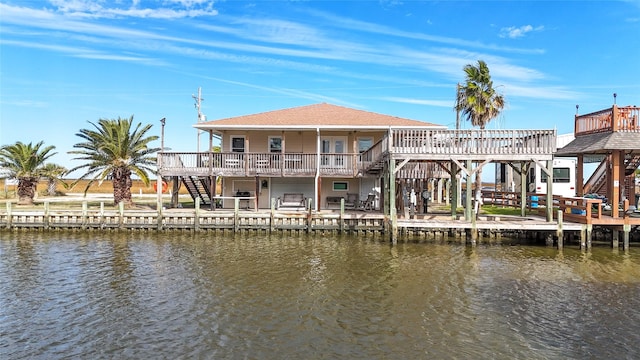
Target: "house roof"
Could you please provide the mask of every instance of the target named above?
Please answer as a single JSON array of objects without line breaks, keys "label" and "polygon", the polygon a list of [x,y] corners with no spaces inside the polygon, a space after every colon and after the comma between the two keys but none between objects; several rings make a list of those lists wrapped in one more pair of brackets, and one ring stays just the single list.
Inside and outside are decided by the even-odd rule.
[{"label": "house roof", "polygon": [[415,120],[408,119],[355,109],[324,103],[310,105],[222,119],[204,122],[192,125],[196,128],[203,130],[218,130],[241,129],[245,130],[256,129],[349,129],[368,130],[404,127],[426,127],[442,129],[446,126]]},{"label": "house roof", "polygon": [[579,136],[574,140],[562,148],[557,151],[556,156],[575,156],[579,154],[603,154],[611,152],[613,150],[622,150],[636,152],[640,151],[640,133],[636,132],[609,132],[607,133],[597,133]]}]

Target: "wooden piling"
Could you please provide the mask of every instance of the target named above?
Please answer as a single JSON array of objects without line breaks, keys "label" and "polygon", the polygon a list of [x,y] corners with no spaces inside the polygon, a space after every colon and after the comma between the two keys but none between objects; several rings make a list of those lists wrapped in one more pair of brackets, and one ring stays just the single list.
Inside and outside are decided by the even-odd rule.
[{"label": "wooden piling", "polygon": [[558,209],[557,214],[557,222],[558,226],[557,231],[557,237],[558,241],[557,246],[558,249],[562,249],[563,247],[564,234],[563,231],[563,211]]}]

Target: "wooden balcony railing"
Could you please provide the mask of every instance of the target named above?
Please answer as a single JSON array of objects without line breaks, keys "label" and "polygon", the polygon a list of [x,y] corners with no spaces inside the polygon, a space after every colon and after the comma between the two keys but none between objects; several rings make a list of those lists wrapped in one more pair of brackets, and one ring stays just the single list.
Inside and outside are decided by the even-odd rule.
[{"label": "wooden balcony railing", "polygon": [[575,120],[575,128],[574,132],[575,136],[604,132],[616,132],[620,131],[635,132],[640,131],[640,126],[639,122],[640,116],[640,108],[635,106],[619,107],[615,105],[611,108],[583,115],[576,115]]},{"label": "wooden balcony railing", "polygon": [[[317,154],[289,153],[241,153],[231,152],[221,153],[172,152],[170,153],[158,153],[158,163],[163,176],[206,176],[210,175],[229,176],[254,176],[258,175],[273,176],[314,176],[317,170],[318,158]],[[322,153],[320,157],[320,174],[335,176],[355,176],[358,170],[360,154],[338,153]]]},{"label": "wooden balcony railing", "polygon": [[494,155],[498,154],[517,155],[552,154],[556,151],[556,137],[555,130],[481,130],[477,129],[461,130],[393,130],[392,135],[392,143],[390,149],[395,154],[436,154],[459,155]]}]

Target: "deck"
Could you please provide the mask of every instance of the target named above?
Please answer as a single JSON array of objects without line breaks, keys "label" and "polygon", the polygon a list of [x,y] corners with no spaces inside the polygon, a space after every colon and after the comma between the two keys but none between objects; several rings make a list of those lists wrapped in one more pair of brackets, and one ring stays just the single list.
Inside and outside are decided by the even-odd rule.
[{"label": "deck", "polygon": [[576,115],[574,135],[577,137],[596,133],[625,132],[640,132],[640,108],[636,106],[619,107],[615,105],[611,108],[591,113],[580,115]]},{"label": "deck", "polygon": [[490,161],[538,161],[551,160],[555,151],[556,134],[554,130],[435,130],[413,129],[390,129],[388,134],[366,151],[362,153],[276,153],[198,152],[162,152],[158,154],[158,167],[162,176],[254,176],[290,177],[329,176],[357,177],[379,172],[382,164],[390,158],[415,162],[418,165],[402,170],[413,172],[407,174],[400,172],[397,177],[447,177],[448,173],[432,162],[457,160]]}]

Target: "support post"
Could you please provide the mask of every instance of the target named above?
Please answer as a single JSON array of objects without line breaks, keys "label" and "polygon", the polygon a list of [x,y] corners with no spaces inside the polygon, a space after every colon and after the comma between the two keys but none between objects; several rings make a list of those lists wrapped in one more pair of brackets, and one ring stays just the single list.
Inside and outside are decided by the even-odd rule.
[{"label": "support post", "polygon": [[216,176],[210,174],[209,179],[209,200],[211,208],[211,211],[215,211],[216,207],[215,192],[216,194]]},{"label": "support post", "polygon": [[558,210],[557,213],[557,234],[558,242],[557,246],[560,251],[563,247],[563,239],[564,241],[563,235],[564,237],[563,230],[563,214],[562,210]]},{"label": "support post", "polygon": [[342,197],[340,202],[339,217],[339,232],[342,233],[344,232],[345,218],[344,220],[345,210],[345,204],[344,206],[345,199],[343,198]]},{"label": "support post", "polygon": [[271,199],[270,214],[270,233],[273,233],[275,230],[275,213],[276,199],[274,198]]},{"label": "support post", "polygon": [[86,229],[88,226],[88,204],[87,200],[84,200],[82,203],[82,228]]},{"label": "support post", "polygon": [[44,228],[47,229],[49,228],[49,220],[50,222],[49,215],[49,203],[50,202],[46,201],[44,203]]},{"label": "support post", "polygon": [[472,162],[469,158],[466,162],[466,166],[468,173],[466,180],[465,213],[465,221],[470,221],[472,214],[472,200],[473,196],[472,185],[471,172],[472,166]]},{"label": "support post", "polygon": [[623,237],[623,249],[625,252],[629,250],[629,238],[631,229],[631,225],[629,224],[624,224],[623,227],[623,232],[624,230]]},{"label": "support post", "polygon": [[200,198],[198,197],[197,196],[195,200],[194,221],[194,230],[197,231],[200,229]]},{"label": "support post", "polygon": [[455,162],[451,161],[451,185],[450,189],[451,199],[451,214],[452,220],[455,220],[457,216],[457,208],[459,200],[458,197],[459,178],[458,177],[458,167]]},{"label": "support post", "polygon": [[240,198],[236,197],[234,200],[234,232],[238,232],[239,230],[239,208]]},{"label": "support post", "polygon": [[179,206],[179,177],[177,176],[173,176],[171,181],[172,183],[171,195],[170,206],[171,208],[175,208]]},{"label": "support post", "polygon": [[611,245],[613,249],[618,249],[619,247],[619,238],[620,232],[617,228],[612,231],[612,238]]},{"label": "support post", "polygon": [[[121,228],[122,229],[124,225],[124,202],[120,201],[118,204],[119,212],[119,228]],[[162,207],[160,206],[158,209],[158,213],[160,213],[162,211]]]},{"label": "support post", "polygon": [[12,203],[9,201],[6,202],[7,218],[7,223],[6,227],[7,229],[11,229],[12,223]]},{"label": "support post", "polygon": [[545,163],[548,171],[547,180],[547,191],[546,198],[547,196],[546,205],[546,218],[547,222],[553,222],[553,210],[554,206],[553,199],[553,160],[549,160]]},{"label": "support post", "polygon": [[611,212],[613,218],[618,218],[619,216],[620,193],[621,185],[621,180],[625,180],[620,178],[621,166],[621,150],[614,150],[611,156],[612,166],[611,172],[612,178],[612,191],[611,202],[612,214]]},{"label": "support post", "polygon": [[521,211],[521,215],[523,218],[526,214],[527,191],[526,182],[529,166],[522,162],[520,167],[521,171],[520,179],[521,181],[521,201],[520,205]]},{"label": "support post", "polygon": [[389,214],[391,222],[391,240],[393,245],[397,245],[398,232],[397,215],[396,206],[396,202],[395,169],[395,160],[391,157],[389,160]]},{"label": "support post", "polygon": [[477,243],[478,235],[477,223],[475,214],[474,213],[471,217],[471,244],[474,248],[475,247]]},{"label": "support post", "polygon": [[312,212],[313,198],[308,198],[307,201],[306,208],[307,212],[306,223],[306,232],[310,234],[312,227],[312,221],[313,217],[312,216]]}]

